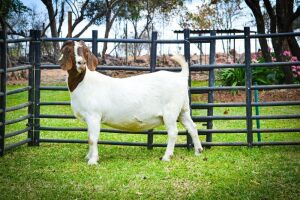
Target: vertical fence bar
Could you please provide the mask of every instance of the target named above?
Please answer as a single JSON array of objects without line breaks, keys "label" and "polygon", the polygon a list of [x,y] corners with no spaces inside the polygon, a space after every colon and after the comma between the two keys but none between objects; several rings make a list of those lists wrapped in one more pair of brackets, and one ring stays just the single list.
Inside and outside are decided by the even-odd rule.
[{"label": "vertical fence bar", "polygon": [[28,144],[29,146],[33,146],[34,144],[34,103],[35,101],[34,96],[35,92],[34,81],[34,46],[33,42],[34,34],[34,30],[30,30],[30,37],[32,38],[29,44],[29,63],[31,64],[32,68],[28,69],[28,85],[31,86],[31,90],[28,91],[28,102],[30,102],[31,103],[28,108],[28,114],[32,115],[31,116],[28,120],[28,124],[27,126],[31,128],[28,132],[28,138],[32,139],[31,140]]},{"label": "vertical fence bar", "polygon": [[96,30],[92,30],[92,52],[97,58],[98,50],[98,45],[97,41],[98,37],[98,31]]},{"label": "vertical fence bar", "polygon": [[34,144],[35,146],[39,146],[40,134],[40,129],[39,131],[40,125],[40,89],[41,73],[40,69],[41,63],[41,31],[39,30],[35,30],[34,33],[34,65],[35,69],[34,70],[35,84],[34,97],[35,101],[34,114]]},{"label": "vertical fence bar", "polygon": [[[151,44],[150,61],[150,73],[155,72],[157,56],[157,35],[158,35],[157,31],[153,31],[152,33]],[[147,148],[149,149],[153,149],[153,130],[149,130],[148,132],[147,143]]]},{"label": "vertical fence bar", "polygon": [[[215,65],[216,45],[216,40],[210,40],[210,49],[209,60],[209,64]],[[213,68],[209,70],[209,77],[208,86],[210,87],[214,87],[215,81],[215,77],[214,68]],[[214,101],[214,94],[212,90],[211,89],[208,93],[208,103],[213,103]],[[208,107],[207,112],[207,116],[213,116],[213,107]],[[209,120],[207,123],[207,129],[213,129],[213,120]],[[206,142],[212,142],[212,133],[208,133],[206,136]],[[210,34],[212,36],[216,36],[216,31],[211,31]]]},{"label": "vertical fence bar", "polygon": [[252,121],[252,108],[251,104],[252,98],[251,90],[252,80],[252,72],[250,64],[251,56],[250,35],[250,29],[249,27],[245,27],[244,29],[245,39],[245,76],[246,84],[245,82],[246,90],[246,113],[247,133],[247,142],[249,147],[252,147],[253,145],[253,137],[252,128],[253,130]]},{"label": "vertical fence bar", "polygon": [[[189,68],[190,70],[190,40],[189,42],[190,35],[190,31],[189,29],[185,29],[183,30],[184,36],[184,56],[186,61],[188,62]],[[190,136],[187,131],[186,136],[187,134],[187,147],[189,151],[192,147],[192,140],[191,136]],[[188,82],[189,88],[191,87],[191,73],[190,71]],[[191,107],[191,93],[189,89],[189,101],[190,109]],[[190,111],[191,117],[192,115],[192,108]]]},{"label": "vertical fence bar", "polygon": [[2,41],[4,42],[0,42],[0,59],[1,57],[0,64],[0,69],[4,70],[3,71],[0,75],[1,80],[0,81],[0,92],[4,95],[0,97],[0,110],[2,110],[2,112],[0,114],[0,156],[3,156],[4,154],[5,140],[5,131],[6,111],[6,81],[7,61],[7,49],[6,34],[6,30],[2,30],[1,32],[0,30],[0,39],[4,40]]},{"label": "vertical fence bar", "polygon": [[153,31],[152,33],[151,44],[150,61],[150,71],[151,73],[155,71],[157,56],[157,35],[158,35],[157,31]]},{"label": "vertical fence bar", "polygon": [[[254,92],[254,99],[256,103],[259,102],[259,93],[258,89],[255,89]],[[255,105],[255,112],[256,116],[259,116],[260,114],[259,110],[259,106],[257,105]],[[260,127],[260,119],[256,119],[256,128],[259,129],[260,129],[261,125]],[[257,136],[258,142],[261,142],[261,132],[257,132]],[[257,84],[255,81],[255,86],[257,86]]]}]

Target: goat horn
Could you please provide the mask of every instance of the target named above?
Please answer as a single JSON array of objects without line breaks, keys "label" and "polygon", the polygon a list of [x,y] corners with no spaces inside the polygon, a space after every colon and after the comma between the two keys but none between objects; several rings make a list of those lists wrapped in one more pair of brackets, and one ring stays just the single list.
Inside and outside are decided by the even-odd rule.
[{"label": "goat horn", "polygon": [[63,56],[63,53],[58,60],[58,61],[62,60]]}]

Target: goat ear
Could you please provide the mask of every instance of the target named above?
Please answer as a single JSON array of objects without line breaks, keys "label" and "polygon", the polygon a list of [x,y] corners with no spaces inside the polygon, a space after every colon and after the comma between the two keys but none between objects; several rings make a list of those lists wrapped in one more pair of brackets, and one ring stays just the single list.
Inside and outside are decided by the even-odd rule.
[{"label": "goat ear", "polygon": [[89,49],[86,45],[83,45],[84,49],[84,54],[86,58],[87,64],[88,69],[91,71],[95,71],[98,64],[98,59]]},{"label": "goat ear", "polygon": [[68,41],[64,43],[62,47],[60,53],[61,51],[61,55],[58,61],[59,65],[60,63],[61,69],[62,69],[66,71],[71,69],[72,67],[72,62],[71,51],[71,47],[73,43],[73,41]]},{"label": "goat ear", "polygon": [[93,53],[89,52],[89,57],[87,63],[87,65],[90,71],[95,71],[98,64],[98,59]]}]

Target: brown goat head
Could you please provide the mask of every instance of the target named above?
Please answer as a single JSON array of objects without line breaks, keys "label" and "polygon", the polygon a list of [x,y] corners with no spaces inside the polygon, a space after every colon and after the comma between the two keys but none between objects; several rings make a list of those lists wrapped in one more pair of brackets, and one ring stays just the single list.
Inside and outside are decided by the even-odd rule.
[{"label": "brown goat head", "polygon": [[68,71],[72,69],[72,68],[76,69],[79,73],[84,72],[87,66],[90,71],[95,71],[98,63],[98,60],[96,56],[92,54],[92,53],[83,41],[78,42],[70,41],[66,41],[63,45],[61,49],[61,53],[62,55],[59,61],[60,64],[62,69]]}]

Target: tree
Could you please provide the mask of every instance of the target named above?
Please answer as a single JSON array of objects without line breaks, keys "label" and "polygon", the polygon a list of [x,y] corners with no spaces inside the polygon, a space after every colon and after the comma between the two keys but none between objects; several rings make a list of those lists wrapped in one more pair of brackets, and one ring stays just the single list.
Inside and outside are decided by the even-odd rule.
[{"label": "tree", "polygon": [[[150,30],[152,30],[155,18],[161,20],[161,17],[165,19],[173,15],[172,11],[176,10],[179,6],[183,4],[183,0],[168,0],[164,1],[152,0],[142,0],[137,2],[135,1],[128,1],[125,8],[121,11],[119,19],[121,20],[125,20],[130,22],[133,28],[133,33],[134,33],[133,37],[136,39],[146,38],[150,39]],[[133,43],[133,56],[135,61],[138,53],[142,51],[143,44]],[[127,31],[125,34],[127,35]]]},{"label": "tree", "polygon": [[204,2],[198,6],[196,12],[191,12],[186,9],[181,19],[180,24],[183,28],[190,27],[194,29],[229,29],[233,27],[233,22],[236,21],[241,14],[241,8],[240,4],[241,4],[240,0],[212,0],[209,2]]},{"label": "tree", "polygon": [[27,12],[29,9],[19,0],[1,0],[0,3],[0,25],[3,30],[6,30],[9,24],[8,23],[8,19],[12,18],[15,14],[21,14],[19,13]]},{"label": "tree", "polygon": [[[60,36],[58,34],[57,28],[56,17],[58,13],[58,2],[59,1],[55,0],[55,4],[56,6],[55,11],[53,5],[52,0],[40,0],[43,2],[47,9],[48,13],[49,21],[49,25],[46,27],[50,26],[51,34],[52,37],[56,37]],[[59,43],[55,42],[53,42],[53,47],[55,52],[59,52]],[[55,60],[57,60],[57,56],[55,58]],[[58,54],[53,54],[56,55],[57,55]]]},{"label": "tree", "polygon": [[[102,13],[104,13],[104,19],[102,18],[98,18],[100,19],[96,20],[96,25],[97,23],[99,24],[103,23],[103,20],[105,23],[105,29],[104,38],[108,38],[109,37],[109,33],[111,29],[113,24],[121,11],[124,7],[125,5],[125,1],[117,0],[110,0],[112,1],[107,0],[103,1],[99,0],[99,1],[94,2],[101,6],[94,6],[100,9],[101,8],[102,9]],[[107,42],[104,42],[102,52],[102,61],[105,62],[105,54],[107,50]],[[91,7],[94,7],[92,4]]]},{"label": "tree", "polygon": [[[271,1],[267,0],[263,0],[263,4],[269,19],[270,28],[269,32],[272,33],[293,32],[293,23],[296,18],[300,16],[300,7],[297,7],[295,11],[293,11],[294,7],[294,0],[276,0],[276,2],[273,6]],[[290,50],[295,57],[296,55],[299,61],[300,59],[300,49],[295,37],[290,37],[272,38],[272,43],[277,61],[282,61],[282,55],[285,50]],[[265,21],[264,20],[262,7],[259,0],[245,0],[246,3],[251,10],[255,18],[257,28],[257,32],[262,34],[266,33]],[[261,48],[263,56],[265,60],[270,62],[271,58],[267,42],[265,38],[260,38],[259,41]],[[285,83],[291,83],[293,74],[292,73],[291,67],[287,66],[282,68],[285,74]]]},{"label": "tree", "polygon": [[[182,5],[183,0],[168,0],[164,1],[156,0],[143,0],[139,1],[131,0],[96,0],[91,3],[87,10],[89,14],[93,13],[97,10],[105,13],[103,17],[99,17],[95,22],[96,25],[105,24],[105,29],[104,38],[108,38],[111,29],[113,25],[116,20],[127,20],[131,22],[133,26],[134,30],[134,38],[139,38],[144,35],[144,32],[148,30],[154,16],[154,12],[166,14],[178,6],[180,1]],[[105,55],[107,48],[107,44],[108,43],[104,42],[102,53],[102,61],[104,61]],[[138,28],[142,20],[146,21],[142,27],[142,30],[138,34]]]},{"label": "tree", "polygon": [[[209,2],[205,2],[198,6],[196,12],[191,12],[186,9],[181,17],[180,24],[182,28],[205,29],[233,29],[233,23],[242,15],[241,0],[212,0]],[[223,39],[222,42],[224,53],[226,52],[224,41]],[[202,51],[202,47],[200,44],[198,47],[201,53]],[[227,47],[230,51],[230,42],[227,43]]]}]

